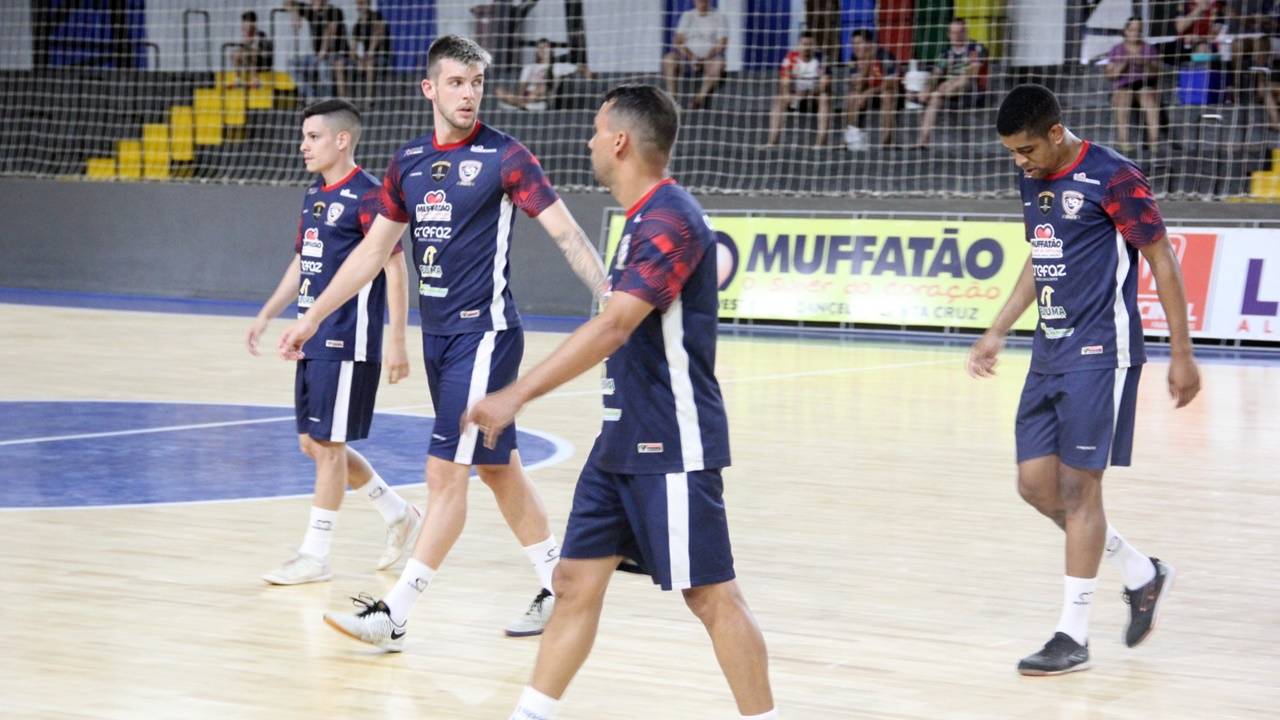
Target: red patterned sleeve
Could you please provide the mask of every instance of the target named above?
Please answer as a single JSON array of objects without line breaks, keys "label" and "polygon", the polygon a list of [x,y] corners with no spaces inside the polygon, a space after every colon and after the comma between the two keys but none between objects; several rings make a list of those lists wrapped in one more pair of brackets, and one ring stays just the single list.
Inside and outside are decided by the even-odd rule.
[{"label": "red patterned sleeve", "polygon": [[303,232],[302,228],[303,224],[301,215],[299,218],[295,242],[295,254],[300,254],[302,249]]},{"label": "red patterned sleeve", "polygon": [[1112,175],[1104,193],[1102,207],[1128,243],[1139,248],[1155,242],[1165,235],[1165,226],[1147,178],[1135,166],[1125,165]]},{"label": "red patterned sleeve", "polygon": [[[365,192],[361,199],[358,213],[362,234],[367,235],[377,217],[382,211],[382,200],[381,196],[383,191],[382,187],[374,187]],[[391,253],[393,255],[403,251],[398,241],[394,246]]]},{"label": "red patterned sleeve", "polygon": [[629,293],[664,311],[674,302],[703,257],[706,249],[699,244],[682,216],[663,210],[652,210],[645,213],[642,221],[632,235],[625,267],[613,290]]},{"label": "red patterned sleeve", "polygon": [[410,218],[401,185],[401,170],[399,166],[399,155],[393,157],[384,176],[378,198],[377,214],[381,214],[391,220],[401,223],[408,223]]},{"label": "red patterned sleeve", "polygon": [[547,179],[539,162],[533,154],[519,142],[513,141],[505,148],[501,162],[501,180],[503,189],[515,205],[520,208],[530,217],[535,217],[560,199],[555,190]]}]

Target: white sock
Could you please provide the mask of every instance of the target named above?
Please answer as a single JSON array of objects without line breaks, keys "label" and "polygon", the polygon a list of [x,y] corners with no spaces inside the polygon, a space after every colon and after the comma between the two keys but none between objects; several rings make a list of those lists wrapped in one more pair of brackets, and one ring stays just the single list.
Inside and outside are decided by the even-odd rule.
[{"label": "white sock", "polygon": [[765,713],[751,716],[743,715],[740,716],[742,720],[779,720],[780,716],[776,708]]},{"label": "white sock", "polygon": [[545,540],[539,543],[523,547],[532,564],[541,584],[546,590],[554,592],[552,581],[554,570],[559,561],[559,545],[553,533]]},{"label": "white sock", "polygon": [[1149,557],[1137,550],[1120,536],[1113,527],[1108,523],[1105,550],[1105,556],[1109,559],[1115,561],[1119,567],[1125,587],[1130,590],[1135,590],[1147,584],[1155,577],[1156,571],[1154,566]]},{"label": "white sock", "polygon": [[360,492],[371,502],[387,524],[390,525],[400,520],[408,510],[408,503],[384,482],[385,481],[375,472],[372,477],[365,485],[360,488]]},{"label": "white sock", "polygon": [[519,701],[509,720],[553,720],[559,701],[536,690],[530,686],[525,686]]},{"label": "white sock", "polygon": [[401,576],[393,587],[382,600],[388,607],[391,619],[398,625],[404,625],[413,606],[422,592],[427,588],[436,571],[422,563],[414,558],[410,558],[407,562]]},{"label": "white sock", "polygon": [[1070,636],[1078,643],[1083,645],[1087,642],[1089,618],[1093,602],[1093,598],[1096,587],[1096,578],[1080,578],[1064,576],[1064,585],[1063,608],[1056,630]]},{"label": "white sock", "polygon": [[323,559],[329,556],[334,527],[336,523],[338,512],[312,506],[310,510],[310,517],[308,527],[298,552],[307,555]]}]

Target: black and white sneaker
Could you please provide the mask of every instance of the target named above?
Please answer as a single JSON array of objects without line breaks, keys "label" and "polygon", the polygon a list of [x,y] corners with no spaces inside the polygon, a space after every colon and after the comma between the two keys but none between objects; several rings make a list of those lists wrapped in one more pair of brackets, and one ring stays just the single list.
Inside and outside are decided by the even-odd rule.
[{"label": "black and white sneaker", "polygon": [[528,637],[542,634],[554,608],[555,598],[553,594],[544,588],[538,594],[529,605],[526,611],[503,630],[508,637]]},{"label": "black and white sneaker", "polygon": [[1124,632],[1124,641],[1127,647],[1135,647],[1144,641],[1154,629],[1162,601],[1171,591],[1175,572],[1172,566],[1154,557],[1150,558],[1155,568],[1155,577],[1145,585],[1135,590],[1125,589],[1122,594],[1123,601],[1129,605],[1130,618]]},{"label": "black and white sneaker", "polygon": [[325,622],[339,632],[359,641],[374,645],[388,652],[400,652],[403,648],[403,638],[405,634],[405,625],[398,625],[390,618],[388,606],[381,600],[375,601],[369,594],[362,594],[352,599],[354,604],[362,609],[355,614],[345,613],[325,613],[324,618]]},{"label": "black and white sneaker", "polygon": [[1081,645],[1065,633],[1057,632],[1040,651],[1021,660],[1018,665],[1018,672],[1023,675],[1034,676],[1056,675],[1089,669],[1089,653],[1087,644]]}]

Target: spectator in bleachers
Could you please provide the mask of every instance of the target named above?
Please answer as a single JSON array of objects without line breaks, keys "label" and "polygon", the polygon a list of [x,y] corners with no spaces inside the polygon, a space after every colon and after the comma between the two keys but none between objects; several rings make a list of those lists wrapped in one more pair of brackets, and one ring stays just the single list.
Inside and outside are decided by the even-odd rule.
[{"label": "spectator in bleachers", "polygon": [[298,0],[286,0],[286,7],[294,13],[295,29],[303,19],[308,23],[312,41],[313,55],[299,58],[299,87],[308,101],[322,95],[332,95],[336,84],[337,97],[346,97],[346,73],[350,60],[350,49],[344,15],[341,9],[329,4],[327,0],[311,0],[309,7]]},{"label": "spectator in bleachers", "polygon": [[258,81],[255,73],[270,71],[273,65],[273,48],[267,34],[258,28],[256,12],[249,10],[241,14],[241,42],[233,51],[232,58],[233,66],[237,73],[237,82],[248,80],[249,84],[256,86]]},{"label": "spectator in bleachers", "polygon": [[952,109],[976,107],[983,101],[987,86],[987,62],[988,52],[985,46],[969,39],[967,24],[963,19],[955,18],[950,23],[948,29],[949,46],[942,51],[934,65],[928,87],[933,86],[919,96],[918,102],[925,106],[917,147],[927,148],[939,112],[944,102]]},{"label": "spectator in bleachers", "polygon": [[1214,48],[1219,31],[1224,20],[1224,8],[1221,0],[1187,0],[1183,13],[1176,17],[1174,25],[1179,38],[1181,49],[1179,64],[1189,59],[1190,54],[1203,50],[1203,45],[1208,45],[1210,49]]},{"label": "spectator in bleachers", "polygon": [[538,39],[535,49],[534,61],[523,66],[515,88],[500,87],[496,91],[497,97],[503,102],[521,109],[530,110],[541,110],[546,108],[553,82],[553,67],[552,46],[548,39]]},{"label": "spectator in bleachers", "polygon": [[720,80],[725,68],[725,57],[729,34],[728,20],[722,11],[710,7],[710,0],[695,0],[693,8],[684,12],[679,19],[674,36],[673,49],[663,57],[662,66],[667,91],[673,98],[677,97],[677,80],[679,76],[689,74],[702,77],[700,87],[689,105],[695,109],[702,107]]},{"label": "spectator in bleachers", "polygon": [[817,113],[817,135],[814,146],[825,145],[829,122],[831,98],[831,69],[821,52],[816,49],[815,37],[807,31],[800,35],[797,47],[788,53],[781,64],[778,89],[770,114],[768,139],[765,147],[775,147],[781,135],[785,113],[789,110]]},{"label": "spectator in bleachers", "polygon": [[354,45],[351,58],[358,71],[363,75],[364,85],[363,97],[366,103],[372,104],[375,83],[379,78],[391,66],[392,58],[388,25],[380,12],[372,8],[369,0],[356,0],[357,20],[352,30]]},{"label": "spectator in bleachers", "polygon": [[1112,80],[1112,99],[1117,145],[1124,154],[1131,154],[1134,148],[1129,142],[1129,118],[1135,97],[1143,111],[1145,119],[1147,142],[1151,148],[1157,147],[1160,121],[1160,104],[1158,82],[1160,63],[1156,49],[1144,40],[1142,30],[1142,19],[1133,16],[1126,22],[1123,32],[1123,40],[1112,48],[1107,55],[1108,62],[1104,70],[1105,75]]},{"label": "spectator in bleachers", "polygon": [[861,119],[865,109],[878,103],[880,111],[880,143],[887,146],[891,140],[896,118],[902,68],[892,53],[878,46],[869,30],[859,29],[852,33],[852,54],[847,92],[845,98],[845,145],[852,151],[865,149],[865,141],[861,128]]},{"label": "spectator in bleachers", "polygon": [[1275,37],[1280,29],[1280,11],[1275,0],[1235,0],[1229,7],[1228,29],[1234,39],[1232,50],[1232,61],[1235,80],[1241,102],[1249,102],[1254,94],[1265,108],[1269,127],[1280,133],[1280,109],[1278,103],[1280,92],[1280,60],[1275,53],[1280,47]]}]

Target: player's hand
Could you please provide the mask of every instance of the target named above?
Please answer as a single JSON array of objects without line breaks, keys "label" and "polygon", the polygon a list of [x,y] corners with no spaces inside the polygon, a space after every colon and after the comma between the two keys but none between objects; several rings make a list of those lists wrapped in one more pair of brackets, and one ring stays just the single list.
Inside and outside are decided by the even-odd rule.
[{"label": "player's hand", "polygon": [[1175,408],[1181,408],[1190,403],[1198,393],[1200,389],[1200,379],[1198,369],[1194,360],[1190,355],[1176,356],[1171,360],[1168,377],[1168,384],[1170,395],[1175,401]]},{"label": "player's hand", "polygon": [[522,405],[509,387],[505,389],[488,395],[470,408],[464,415],[461,422],[461,427],[465,428],[472,424],[477,425],[484,438],[484,447],[493,450],[504,429],[513,422]]},{"label": "player's hand", "polygon": [[282,359],[289,360],[299,360],[304,358],[302,348],[306,341],[316,333],[317,328],[309,316],[304,314],[286,329],[278,341],[278,352]]},{"label": "player's hand", "polygon": [[261,337],[267,326],[268,321],[257,317],[248,330],[245,337],[245,344],[248,351],[251,355],[259,356],[258,344]]},{"label": "player's hand", "polygon": [[393,385],[410,375],[410,366],[404,341],[404,339],[389,341],[385,354],[384,363],[386,369],[388,382]]},{"label": "player's hand", "polygon": [[973,377],[978,378],[994,376],[999,354],[1003,348],[1005,343],[1004,338],[987,331],[971,346],[967,361],[967,371]]}]

